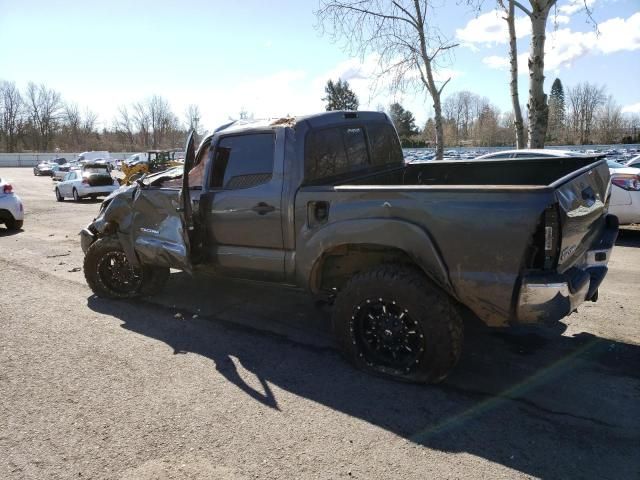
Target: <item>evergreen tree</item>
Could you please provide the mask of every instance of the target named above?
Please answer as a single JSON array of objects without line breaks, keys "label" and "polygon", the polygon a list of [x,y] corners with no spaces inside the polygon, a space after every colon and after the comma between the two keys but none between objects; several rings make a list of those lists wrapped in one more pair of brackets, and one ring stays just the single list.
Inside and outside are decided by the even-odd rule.
[{"label": "evergreen tree", "polygon": [[410,111],[406,110],[398,103],[392,103],[389,108],[389,115],[396,128],[397,131],[400,138],[403,143],[412,136],[420,132],[416,127],[414,115]]},{"label": "evergreen tree", "polygon": [[325,107],[327,111],[344,110],[352,110],[354,111],[358,109],[359,103],[357,96],[350,88],[348,82],[340,79],[335,83],[331,80],[328,80],[325,90],[326,96],[321,99],[326,102],[327,102]]},{"label": "evergreen tree", "polygon": [[556,78],[552,85],[549,101],[549,122],[547,136],[547,140],[557,142],[563,140],[563,135],[565,124],[566,115],[565,108],[565,99],[563,86],[559,78]]}]

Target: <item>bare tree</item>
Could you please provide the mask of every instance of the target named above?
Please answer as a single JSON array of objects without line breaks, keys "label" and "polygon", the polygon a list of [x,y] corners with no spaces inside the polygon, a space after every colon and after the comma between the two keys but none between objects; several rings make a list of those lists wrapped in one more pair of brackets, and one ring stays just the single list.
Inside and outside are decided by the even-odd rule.
[{"label": "bare tree", "polygon": [[36,132],[36,146],[39,150],[44,151],[48,150],[49,145],[58,126],[63,110],[63,105],[60,94],[52,89],[47,88],[44,84],[37,85],[31,82],[27,85],[27,106],[29,117]]},{"label": "bare tree", "polygon": [[186,110],[186,120],[187,127],[189,131],[194,131],[197,137],[200,133],[200,128],[201,114],[198,105],[190,104]]},{"label": "bare tree", "polygon": [[580,83],[573,87],[569,88],[569,114],[574,140],[581,144],[587,144],[591,142],[591,135],[594,125],[595,115],[599,107],[603,105],[606,99],[605,91],[604,87],[599,86],[587,82]]},{"label": "bare tree", "polygon": [[139,137],[144,148],[148,148],[150,144],[150,140],[151,122],[144,102],[137,102],[132,105],[133,113],[133,121],[134,127],[137,131]]},{"label": "bare tree", "polygon": [[507,0],[506,4],[505,0],[498,0],[498,2],[506,14],[504,18],[508,25],[509,39],[510,76],[510,85],[516,140],[516,149],[524,149],[525,143],[524,126],[520,104],[518,86],[518,60],[517,41],[515,27],[515,0]]},{"label": "bare tree", "polygon": [[330,36],[335,39],[343,39],[347,50],[358,55],[362,58],[369,53],[378,54],[380,71],[378,78],[391,77],[391,88],[403,90],[412,86],[426,89],[433,101],[436,141],[436,158],[442,159],[444,146],[441,98],[442,91],[451,78],[441,82],[436,80],[436,73],[445,54],[458,45],[445,38],[431,21],[430,15],[434,7],[430,0],[393,0],[389,2],[382,0],[320,0],[320,9],[315,13],[321,25],[329,30]]},{"label": "bare tree", "polygon": [[609,95],[598,112],[597,119],[599,137],[598,139],[599,143],[610,144],[619,142],[622,137],[622,133],[625,121],[624,120],[620,105],[616,103],[612,96]]},{"label": "bare tree", "polygon": [[114,128],[118,136],[124,139],[127,144],[129,150],[133,149],[135,143],[135,135],[134,131],[133,120],[126,106],[120,106],[118,109],[118,114],[114,122]]},{"label": "bare tree", "polygon": [[76,103],[67,103],[64,108],[64,116],[66,129],[68,129],[71,143],[74,147],[78,146],[80,142],[81,116],[79,108]]},{"label": "bare tree", "polygon": [[6,138],[6,150],[10,153],[16,151],[17,147],[18,137],[23,127],[23,114],[24,102],[16,85],[12,82],[2,82],[0,85],[0,125]]},{"label": "bare tree", "polygon": [[87,107],[84,112],[81,122],[80,127],[84,135],[88,135],[95,132],[96,124],[98,117],[98,115]]}]

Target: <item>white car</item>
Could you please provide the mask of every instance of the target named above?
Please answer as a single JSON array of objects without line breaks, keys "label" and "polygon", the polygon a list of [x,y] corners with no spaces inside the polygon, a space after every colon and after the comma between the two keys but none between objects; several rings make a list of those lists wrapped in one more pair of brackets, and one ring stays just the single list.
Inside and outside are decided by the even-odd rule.
[{"label": "white car", "polygon": [[625,167],[627,167],[640,168],[640,155],[638,155],[625,162],[622,162]]},{"label": "white car", "polygon": [[112,192],[119,188],[119,184],[117,180],[111,177],[109,169],[106,165],[90,164],[85,164],[81,170],[73,170],[66,174],[62,181],[56,185],[54,189],[57,201],[61,202],[66,198],[72,198],[76,201],[89,197],[94,199],[100,196],[107,196]]},{"label": "white car", "polygon": [[475,158],[475,160],[504,159],[531,158],[542,158],[547,157],[551,158],[579,156],[585,155],[579,152],[569,150],[549,149],[521,149],[519,150],[506,150],[489,153]]},{"label": "white car", "polygon": [[612,185],[611,197],[609,209],[610,214],[617,215],[620,225],[636,223],[640,223],[640,168],[635,168],[624,166],[612,160],[607,161],[610,170]]},{"label": "white car", "polygon": [[0,223],[4,223],[7,229],[13,231],[22,229],[24,218],[24,211],[22,201],[13,191],[12,185],[0,178]]}]

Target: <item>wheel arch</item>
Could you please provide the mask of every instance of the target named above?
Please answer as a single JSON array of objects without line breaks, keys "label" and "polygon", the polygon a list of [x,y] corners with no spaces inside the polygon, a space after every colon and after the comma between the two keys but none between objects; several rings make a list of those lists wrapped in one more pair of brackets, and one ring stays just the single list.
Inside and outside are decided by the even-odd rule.
[{"label": "wheel arch", "polygon": [[[317,294],[338,286],[356,273],[381,263],[398,263],[415,265],[435,283],[450,294],[454,294],[446,266],[436,246],[426,231],[417,225],[400,220],[378,219],[362,219],[334,223],[316,232],[306,243],[302,252],[298,253],[296,264],[304,266],[298,270],[299,281],[305,282],[311,292]],[[331,285],[331,280],[337,281],[335,285]]]}]

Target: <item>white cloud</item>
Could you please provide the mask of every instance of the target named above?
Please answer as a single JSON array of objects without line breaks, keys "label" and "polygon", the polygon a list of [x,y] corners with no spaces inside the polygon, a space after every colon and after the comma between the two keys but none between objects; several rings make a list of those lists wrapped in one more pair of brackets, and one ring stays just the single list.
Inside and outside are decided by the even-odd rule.
[{"label": "white cloud", "polygon": [[[583,32],[576,32],[566,28],[552,32],[548,35],[545,47],[545,69],[551,71],[569,67],[576,60],[588,54],[609,54],[624,51],[634,51],[640,49],[640,11],[625,19],[616,17],[603,22],[599,26],[600,36],[593,31]],[[484,64],[495,69],[508,69],[508,56],[489,56],[482,59]],[[527,71],[526,54],[521,54],[519,58],[519,74]]]},{"label": "white cloud", "polygon": [[[508,42],[508,30],[507,23],[504,19],[505,12],[497,9],[479,16],[469,21],[464,28],[456,30],[456,38],[466,46],[474,49],[476,44],[480,44],[489,46],[506,43]],[[517,17],[515,24],[517,39],[530,35],[531,31],[530,20],[526,17]]]},{"label": "white cloud", "polygon": [[591,8],[595,1],[596,0],[569,0],[568,2],[557,8],[561,13],[567,15],[572,15],[586,7]]},{"label": "white cloud", "polygon": [[559,25],[562,24],[568,24],[570,21],[570,17],[565,15],[557,15],[552,17],[552,22],[553,22]]},{"label": "white cloud", "polygon": [[640,102],[637,102],[637,103],[624,106],[622,109],[623,114],[624,113],[640,113]]},{"label": "white cloud", "polygon": [[618,51],[626,50],[631,51],[640,49],[640,12],[637,12],[626,20],[618,17],[606,21],[597,26],[600,32],[600,36],[597,40],[597,48],[603,53],[612,53]]},{"label": "white cloud", "polygon": [[509,61],[508,57],[492,55],[494,56],[489,56],[482,59],[482,62],[490,68],[495,69],[509,69]]}]

